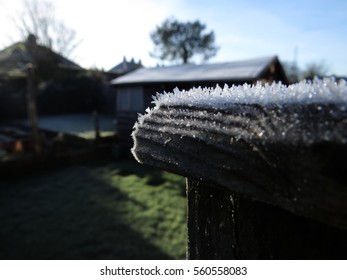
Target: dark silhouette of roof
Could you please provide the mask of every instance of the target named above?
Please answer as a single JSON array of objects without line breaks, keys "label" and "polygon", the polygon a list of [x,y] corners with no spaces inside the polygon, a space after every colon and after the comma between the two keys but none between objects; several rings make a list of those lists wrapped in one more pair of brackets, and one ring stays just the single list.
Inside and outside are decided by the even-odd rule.
[{"label": "dark silhouette of roof", "polygon": [[126,57],[124,57],[122,62],[112,68],[107,72],[109,72],[114,74],[123,75],[130,72],[143,67],[143,66],[140,59],[138,63],[135,62],[133,58],[129,61],[126,60]]},{"label": "dark silhouette of roof", "polygon": [[54,63],[57,67],[65,69],[74,70],[82,70],[83,68],[79,65],[46,47],[41,45],[37,44],[35,35],[29,35],[27,41],[23,42],[17,42],[1,51],[0,52],[0,74],[2,74],[16,71],[17,72],[21,72],[25,71],[28,64],[45,63]]}]

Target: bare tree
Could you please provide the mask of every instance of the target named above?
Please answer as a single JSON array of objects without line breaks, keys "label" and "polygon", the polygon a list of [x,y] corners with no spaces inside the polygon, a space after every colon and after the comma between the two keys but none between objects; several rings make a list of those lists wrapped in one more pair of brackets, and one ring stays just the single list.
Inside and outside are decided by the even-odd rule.
[{"label": "bare tree", "polygon": [[319,61],[321,62],[311,62],[307,64],[306,64],[305,68],[299,68],[299,67],[296,62],[288,62],[284,63],[284,67],[288,78],[291,83],[295,83],[299,81],[304,79],[308,80],[312,80],[316,77],[323,77],[327,75],[329,68],[324,61]]},{"label": "bare tree", "polygon": [[287,77],[288,78],[290,83],[295,83],[299,81],[300,79],[301,71],[299,67],[296,62],[284,62],[283,64]]},{"label": "bare tree", "polygon": [[22,0],[22,10],[15,16],[11,17],[24,41],[30,34],[34,35],[38,40],[39,44],[49,48],[64,56],[69,57],[74,49],[80,44],[81,40],[77,39],[76,32],[72,29],[67,27],[64,22],[56,18],[55,13],[55,8],[52,2],[44,0]]},{"label": "bare tree", "polygon": [[320,77],[321,77],[326,75],[328,71],[328,67],[323,60],[319,62],[312,62],[306,65],[306,67],[303,72],[303,78],[309,80],[313,80],[315,76]]}]

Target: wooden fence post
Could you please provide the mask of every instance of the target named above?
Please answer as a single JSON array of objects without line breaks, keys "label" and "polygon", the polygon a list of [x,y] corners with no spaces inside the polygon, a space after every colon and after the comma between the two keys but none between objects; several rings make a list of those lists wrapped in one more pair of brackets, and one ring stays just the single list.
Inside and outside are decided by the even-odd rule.
[{"label": "wooden fence post", "polygon": [[[134,146],[132,151],[136,159],[140,162],[164,169],[187,177],[188,221],[188,248],[187,257],[191,259],[336,259],[347,258],[347,176],[345,170],[345,161],[347,157],[347,98],[347,88],[329,81],[320,84],[323,88],[319,91],[329,94],[335,90],[337,95],[337,101],[333,102],[331,97],[322,95],[312,102],[313,93],[305,89],[310,102],[268,103],[223,103],[219,108],[203,101],[200,106],[180,101],[170,103],[169,99],[166,95],[161,103],[146,115],[141,117],[133,132]],[[289,94],[293,94],[294,88],[288,88]],[[199,96],[195,96],[195,103],[199,104]],[[257,93],[264,89],[256,88]],[[302,90],[303,85],[297,87]]]},{"label": "wooden fence post", "polygon": [[32,138],[34,150],[36,154],[41,154],[42,152],[42,146],[41,139],[38,126],[37,105],[36,98],[37,85],[36,85],[34,69],[33,64],[32,66],[31,64],[27,66],[27,98],[28,114],[32,130]]},{"label": "wooden fence post", "polygon": [[187,254],[187,259],[235,259],[235,247],[236,243],[234,214],[235,208],[235,203],[231,194],[223,190],[206,185],[201,181],[188,178],[187,183],[188,214],[187,227],[188,227]]}]

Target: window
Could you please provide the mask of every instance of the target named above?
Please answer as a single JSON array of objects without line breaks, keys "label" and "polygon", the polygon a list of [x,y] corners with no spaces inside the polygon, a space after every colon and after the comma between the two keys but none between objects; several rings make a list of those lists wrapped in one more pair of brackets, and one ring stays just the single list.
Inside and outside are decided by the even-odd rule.
[{"label": "window", "polygon": [[141,86],[132,86],[128,87],[120,88],[117,91],[117,110],[122,111],[143,111],[144,107],[143,94],[143,90]]}]

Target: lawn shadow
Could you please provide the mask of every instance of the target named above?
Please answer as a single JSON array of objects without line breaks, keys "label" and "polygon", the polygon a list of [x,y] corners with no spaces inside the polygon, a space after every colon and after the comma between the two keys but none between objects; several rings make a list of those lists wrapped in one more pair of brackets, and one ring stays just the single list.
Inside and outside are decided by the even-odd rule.
[{"label": "lawn shadow", "polygon": [[153,244],[140,233],[134,230],[124,219],[124,214],[127,210],[125,206],[130,203],[134,209],[140,210],[146,206],[135,200],[131,200],[127,195],[105,181],[89,167],[78,165],[75,166],[28,177],[23,180],[1,182],[0,195],[0,259],[112,259],[171,259],[172,257]]},{"label": "lawn shadow", "polygon": [[154,186],[158,186],[164,183],[166,181],[165,180],[162,176],[162,170],[159,169],[151,166],[145,165],[138,163],[135,159],[131,158],[127,158],[127,159],[122,160],[121,164],[119,164],[115,163],[114,165],[117,169],[118,174],[125,176],[133,174],[135,174],[139,177],[145,178],[144,177],[148,178],[148,184]]}]

